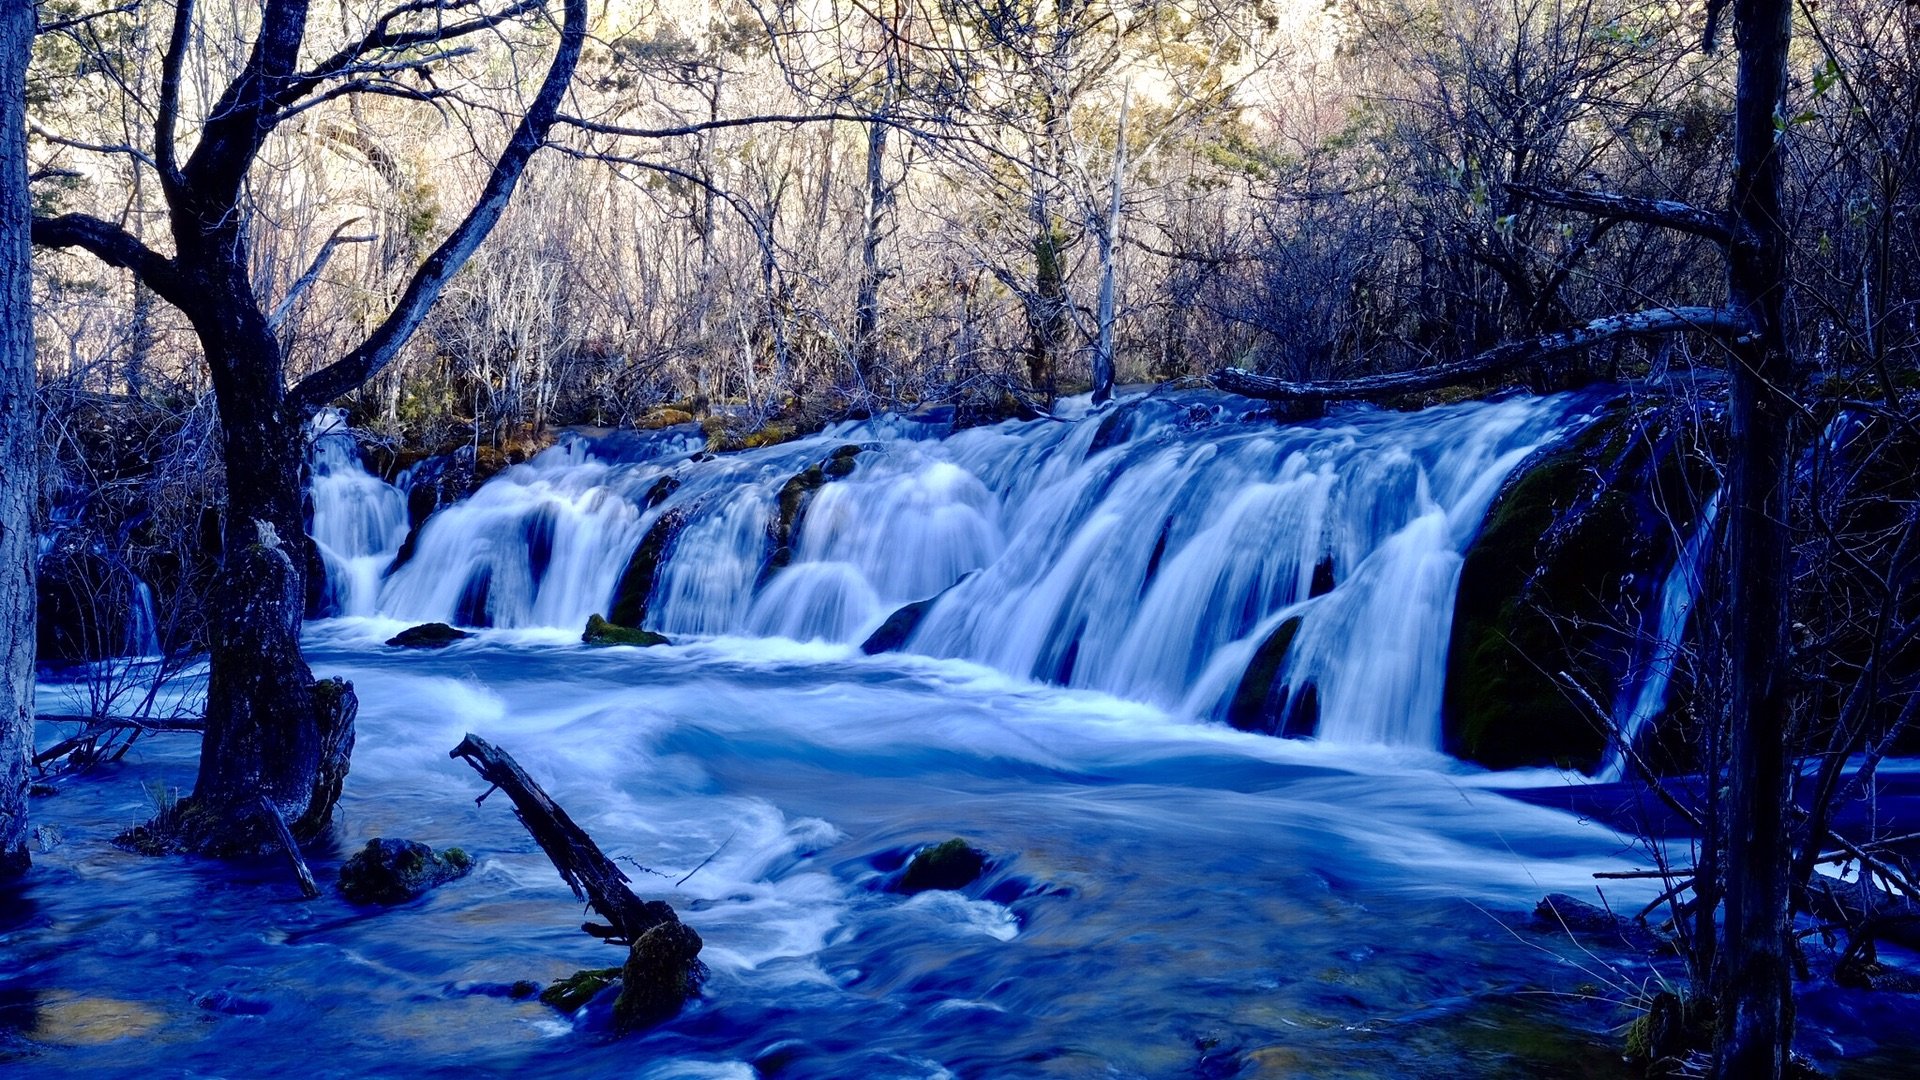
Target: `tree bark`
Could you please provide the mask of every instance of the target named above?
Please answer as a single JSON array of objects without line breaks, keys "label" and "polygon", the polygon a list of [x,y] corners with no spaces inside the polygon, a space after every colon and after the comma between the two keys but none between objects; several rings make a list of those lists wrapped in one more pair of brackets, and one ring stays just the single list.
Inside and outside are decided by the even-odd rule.
[{"label": "tree bark", "polygon": [[35,614],[32,513],[37,452],[30,236],[31,222],[26,149],[25,80],[35,30],[36,6],[28,3],[0,4],[0,684],[0,841],[0,880],[25,872],[30,861],[27,850],[29,765],[33,741]]},{"label": "tree bark", "polygon": [[1127,147],[1127,125],[1130,92],[1123,90],[1110,183],[1109,204],[1104,222],[1096,222],[1101,269],[1097,314],[1097,338],[1092,367],[1092,401],[1097,405],[1111,399],[1115,377],[1116,262],[1122,224],[1123,188]]},{"label": "tree bark", "polygon": [[1735,37],[1739,55],[1730,207],[1735,224],[1728,260],[1729,305],[1745,313],[1755,331],[1735,346],[1731,393],[1726,546],[1729,743],[1724,911],[1719,994],[1722,1031],[1715,1069],[1720,1077],[1759,1080],[1784,1075],[1792,1039],[1788,809],[1792,803],[1788,757],[1791,539],[1788,526],[1795,377],[1784,330],[1787,248],[1776,120],[1784,107],[1792,12],[1790,0],[1735,0]]}]

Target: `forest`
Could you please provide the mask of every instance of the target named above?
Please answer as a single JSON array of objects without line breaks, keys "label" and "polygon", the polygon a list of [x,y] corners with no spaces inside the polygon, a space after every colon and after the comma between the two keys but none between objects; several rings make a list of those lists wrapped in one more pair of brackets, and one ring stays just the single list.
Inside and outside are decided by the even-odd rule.
[{"label": "forest", "polygon": [[10,0],[0,8],[0,877],[0,1063],[21,1075],[521,1073],[660,1077],[1920,1077],[1920,6],[1909,0],[106,0]]}]

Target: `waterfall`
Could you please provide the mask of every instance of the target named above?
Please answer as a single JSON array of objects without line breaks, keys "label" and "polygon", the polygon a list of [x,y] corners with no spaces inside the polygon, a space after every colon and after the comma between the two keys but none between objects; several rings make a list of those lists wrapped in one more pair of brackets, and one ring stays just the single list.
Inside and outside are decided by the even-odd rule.
[{"label": "waterfall", "polygon": [[1585,415],[1574,398],[1519,398],[1400,413],[1359,407],[1319,422],[1285,425],[1244,413],[1249,403],[1200,391],[1141,395],[1098,410],[1067,402],[1071,416],[957,431],[897,416],[849,423],[785,445],[712,456],[696,433],[571,437],[427,520],[405,565],[379,579],[406,526],[400,493],[366,474],[345,440],[316,443],[316,528],[342,612],[477,626],[577,628],[640,581],[647,628],[675,637],[742,634],[857,644],[902,606],[931,600],[905,651],[984,664],[1018,676],[1112,693],[1199,718],[1223,718],[1254,650],[1284,621],[1300,619],[1278,681],[1317,694],[1320,737],[1332,741],[1435,747],[1454,594],[1465,550],[1505,477],[1528,453]]},{"label": "waterfall", "polygon": [[1710,546],[1720,495],[1717,491],[1704,505],[1699,523],[1680,548],[1674,563],[1659,585],[1648,640],[1615,706],[1613,719],[1618,735],[1597,775],[1601,780],[1618,780],[1624,772],[1625,757],[1621,746],[1631,746],[1666,707],[1669,689],[1685,642],[1688,624],[1701,588],[1700,576]]},{"label": "waterfall", "polygon": [[408,523],[405,497],[399,490],[367,472],[341,414],[330,410],[315,418],[312,457],[313,535],[326,568],[328,609],[343,615],[373,615],[382,577],[405,537]]},{"label": "waterfall", "polygon": [[158,634],[158,627],[152,590],[146,581],[130,574],[132,584],[129,615],[126,630],[125,656],[152,657],[162,655],[163,649]]}]

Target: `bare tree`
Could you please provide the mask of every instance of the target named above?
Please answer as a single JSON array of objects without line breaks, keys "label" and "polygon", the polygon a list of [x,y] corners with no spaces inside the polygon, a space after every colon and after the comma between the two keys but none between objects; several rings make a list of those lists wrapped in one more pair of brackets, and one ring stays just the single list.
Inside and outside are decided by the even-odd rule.
[{"label": "bare tree", "polygon": [[4,682],[4,700],[0,700],[0,879],[16,875],[27,869],[28,765],[33,743],[35,618],[33,511],[37,449],[34,380],[34,356],[26,124],[26,77],[35,29],[35,6],[26,2],[0,5],[0,682]]},{"label": "bare tree", "polygon": [[543,145],[582,51],[587,29],[586,0],[564,0],[562,25],[546,75],[494,160],[472,208],[415,271],[365,341],[292,386],[269,304],[253,278],[251,183],[272,138],[292,119],[333,102],[377,95],[435,103],[452,95],[433,80],[432,69],[466,53],[468,40],[545,16],[546,0],[515,0],[486,6],[463,0],[412,0],[370,17],[329,53],[306,49],[310,9],[306,0],[269,0],[244,42],[237,73],[207,102],[190,150],[182,146],[189,84],[218,72],[191,0],[178,0],[164,54],[149,148],[127,147],[124,153],[155,173],[169,216],[174,254],[166,256],[110,221],[78,212],[33,221],[33,242],[49,248],[77,247],[130,272],[189,319],[210,370],[220,413],[227,488],[223,569],[214,602],[206,733],[194,796],[177,815],[192,826],[182,842],[207,851],[260,847],[278,832],[260,806],[292,820],[296,836],[312,836],[328,825],[353,742],[351,689],[336,683],[316,686],[298,642],[311,554],[303,520],[304,423],[313,411],[370,380],[393,360],[445,288],[499,219],[533,154]]}]

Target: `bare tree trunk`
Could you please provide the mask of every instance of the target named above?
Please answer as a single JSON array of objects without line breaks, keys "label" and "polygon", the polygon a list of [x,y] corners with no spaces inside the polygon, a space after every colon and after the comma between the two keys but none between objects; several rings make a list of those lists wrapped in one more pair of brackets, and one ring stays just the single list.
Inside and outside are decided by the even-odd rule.
[{"label": "bare tree trunk", "polygon": [[866,165],[867,197],[864,211],[862,245],[862,268],[856,303],[855,349],[856,371],[861,383],[869,388],[878,350],[879,288],[883,277],[879,264],[879,252],[893,197],[892,188],[885,181],[884,168],[889,128],[885,123],[868,123]]},{"label": "bare tree trunk", "polygon": [[1102,272],[1098,300],[1098,336],[1093,361],[1093,402],[1097,405],[1111,399],[1115,375],[1115,265],[1122,221],[1123,186],[1126,157],[1127,120],[1130,94],[1123,90],[1110,185],[1110,203],[1104,224],[1096,228]]},{"label": "bare tree trunk", "polygon": [[1731,395],[1731,448],[1724,580],[1727,584],[1730,730],[1724,929],[1719,993],[1722,1030],[1717,1075],[1744,1080],[1783,1076],[1792,1040],[1793,1016],[1790,956],[1788,695],[1791,541],[1788,525],[1794,378],[1783,325],[1787,240],[1782,212],[1782,171],[1775,118],[1783,107],[1792,15],[1790,0],[1735,0],[1735,36],[1739,54],[1731,208],[1736,224],[1728,262],[1729,305],[1746,313],[1755,331],[1735,346]]},{"label": "bare tree trunk", "polygon": [[0,699],[0,880],[26,871],[29,861],[27,845],[29,762],[32,753],[35,626],[32,516],[36,446],[33,322],[31,289],[30,202],[27,190],[25,79],[35,28],[35,6],[27,3],[0,4],[0,682],[4,682],[4,699]]}]

